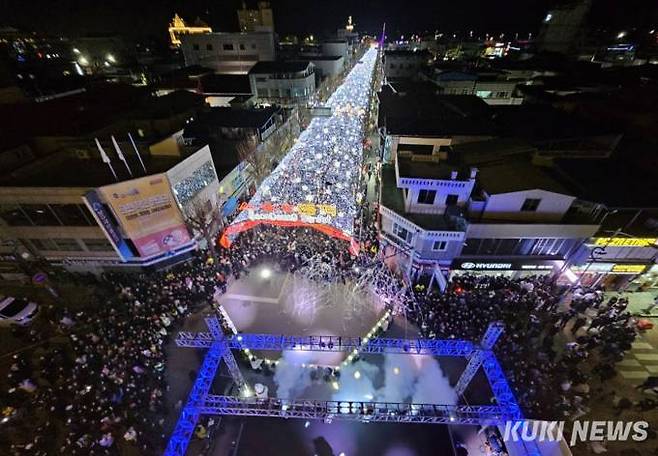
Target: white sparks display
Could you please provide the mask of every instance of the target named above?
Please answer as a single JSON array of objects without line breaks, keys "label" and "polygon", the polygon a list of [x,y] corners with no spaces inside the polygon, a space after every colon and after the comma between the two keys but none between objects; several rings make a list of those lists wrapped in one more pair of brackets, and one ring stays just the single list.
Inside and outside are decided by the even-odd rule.
[{"label": "white sparks display", "polygon": [[[327,205],[336,207],[336,216],[323,215],[310,219],[299,218],[299,223],[318,223],[327,225],[338,231],[341,236],[352,238],[354,219],[357,214],[360,170],[363,158],[364,120],[370,100],[370,92],[378,51],[371,47],[350,72],[343,83],[328,100],[327,105],[332,108],[332,115],[328,117],[315,117],[271,175],[267,177],[250,202],[250,208],[241,212],[231,225],[240,225],[251,220],[272,221],[291,221],[290,216],[266,205],[273,201],[283,204],[296,205],[312,202],[317,205]],[[269,208],[266,212],[262,209],[263,205]]]}]

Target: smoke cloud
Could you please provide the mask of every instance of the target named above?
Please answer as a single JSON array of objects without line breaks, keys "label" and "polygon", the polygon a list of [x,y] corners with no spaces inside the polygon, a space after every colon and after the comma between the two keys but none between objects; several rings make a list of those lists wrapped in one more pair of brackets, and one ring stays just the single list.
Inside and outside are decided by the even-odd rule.
[{"label": "smoke cloud", "polygon": [[[398,354],[382,355],[383,363],[372,363],[362,359],[341,369],[338,383],[339,389],[333,392],[330,399],[337,401],[351,401],[406,402],[432,404],[454,405],[458,402],[458,397],[441,368],[437,360],[429,356]],[[323,399],[316,394],[310,397],[303,393],[313,384],[308,370],[301,367],[288,352],[284,352],[274,375],[274,380],[277,386],[277,397],[286,398],[303,398]]]}]

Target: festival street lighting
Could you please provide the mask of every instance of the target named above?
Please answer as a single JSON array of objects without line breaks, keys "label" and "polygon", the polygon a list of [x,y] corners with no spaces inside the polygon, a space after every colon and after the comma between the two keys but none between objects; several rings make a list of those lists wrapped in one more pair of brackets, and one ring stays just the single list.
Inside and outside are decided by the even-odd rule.
[{"label": "festival street lighting", "polygon": [[263,182],[252,199],[226,230],[223,245],[228,246],[235,235],[259,223],[267,223],[319,227],[332,236],[348,240],[352,240],[355,221],[363,195],[359,190],[361,177],[360,173],[363,157],[364,121],[371,97],[371,89],[378,53],[376,49],[370,48],[328,100],[326,106],[332,108],[332,115],[328,117],[314,117],[295,143],[277,167]]}]

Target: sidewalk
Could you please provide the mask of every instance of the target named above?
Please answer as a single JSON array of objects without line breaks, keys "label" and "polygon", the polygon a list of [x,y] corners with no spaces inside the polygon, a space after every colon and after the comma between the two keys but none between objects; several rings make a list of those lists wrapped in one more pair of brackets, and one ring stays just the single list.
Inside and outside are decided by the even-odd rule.
[{"label": "sidewalk", "polygon": [[620,376],[629,383],[635,386],[640,384],[650,376],[658,376],[658,329],[655,328],[638,335],[630,350],[626,352],[623,360],[616,365],[617,370]]},{"label": "sidewalk", "polygon": [[[612,291],[604,293],[606,301],[607,300],[612,297],[623,297],[628,299],[628,310],[632,315],[636,316],[640,315],[644,316],[644,310],[651,305],[658,294],[657,292],[620,292]],[[652,312],[652,318],[658,318],[658,308]]]}]

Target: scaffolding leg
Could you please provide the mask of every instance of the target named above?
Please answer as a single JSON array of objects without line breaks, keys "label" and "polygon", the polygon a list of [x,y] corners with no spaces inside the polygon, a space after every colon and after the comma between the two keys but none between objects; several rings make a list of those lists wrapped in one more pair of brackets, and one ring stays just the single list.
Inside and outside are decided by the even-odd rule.
[{"label": "scaffolding leg", "polygon": [[470,357],[466,368],[460,377],[457,383],[454,388],[458,396],[464,395],[463,394],[477,372],[482,365],[487,353],[486,351],[480,349],[475,351]]},{"label": "scaffolding leg", "polygon": [[222,344],[223,348],[223,359],[233,380],[238,387],[240,392],[244,393],[248,391],[248,385],[234,357],[232,352],[228,346],[220,324],[216,317],[212,316],[205,319],[207,325],[211,334],[215,340]]},{"label": "scaffolding leg", "polygon": [[219,341],[214,341],[207,353],[191,391],[167,446],[165,452],[165,456],[184,456],[197,423],[200,416],[198,409],[205,401],[211,388],[222,357],[224,353],[227,349],[226,344]]}]

